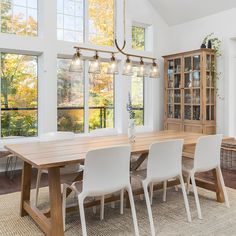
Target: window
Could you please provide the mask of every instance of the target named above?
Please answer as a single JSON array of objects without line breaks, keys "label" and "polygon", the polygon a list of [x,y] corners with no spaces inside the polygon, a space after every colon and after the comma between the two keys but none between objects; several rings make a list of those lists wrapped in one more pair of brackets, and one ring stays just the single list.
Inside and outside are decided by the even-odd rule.
[{"label": "window", "polygon": [[134,67],[134,76],[132,77],[131,88],[131,93],[132,107],[135,114],[135,123],[137,126],[141,126],[144,125],[144,78],[140,77],[137,77],[137,73],[138,69],[137,67]]},{"label": "window", "polygon": [[[85,74],[69,72],[70,59],[58,59],[58,131],[71,131],[82,134],[87,126],[89,131],[98,128],[106,128],[114,126],[114,76],[105,74],[109,63],[103,62],[100,64],[102,69],[101,74]],[[84,77],[89,80],[88,89],[85,89]],[[84,120],[86,109],[88,112],[88,120]],[[88,97],[87,105],[84,104],[84,97]],[[89,61],[85,61],[84,64],[88,65]]]},{"label": "window", "polygon": [[101,45],[112,46],[114,42],[114,0],[88,0],[89,4],[89,42],[97,45]]},{"label": "window", "polygon": [[0,60],[1,58],[1,127],[1,137],[16,136],[36,136],[37,134],[37,89],[37,57],[33,56],[16,54],[5,53],[1,53]]},{"label": "window", "polygon": [[57,89],[58,97],[58,131],[72,131],[78,133],[84,132],[84,75],[80,73],[75,73],[69,72],[69,68],[71,60],[69,59],[58,59],[58,91]]},{"label": "window", "polygon": [[102,69],[101,70],[101,74],[95,75],[97,74],[90,74],[89,77],[90,86],[89,91],[89,130],[92,130],[98,128],[103,128],[114,127],[114,76],[106,74],[108,63],[103,62],[101,65]]},{"label": "window", "polygon": [[37,0],[2,0],[0,4],[1,4],[0,20],[1,24],[0,25],[2,34],[3,33],[10,33],[20,35],[37,36],[38,27],[37,24]]},{"label": "window", "polygon": [[84,34],[84,1],[82,0],[57,0],[57,39],[60,40],[75,42],[83,42]]},{"label": "window", "polygon": [[136,50],[145,50],[145,31],[146,31],[145,27],[137,26],[132,26],[132,48]]},{"label": "window", "polygon": [[[59,40],[75,42],[87,42],[98,45],[112,46],[114,41],[114,0],[57,0],[57,39]],[[87,21],[88,23],[88,32],[86,36],[85,33],[84,26]],[[84,1],[88,1],[88,8],[84,10]],[[85,14],[86,11],[89,14]]]}]

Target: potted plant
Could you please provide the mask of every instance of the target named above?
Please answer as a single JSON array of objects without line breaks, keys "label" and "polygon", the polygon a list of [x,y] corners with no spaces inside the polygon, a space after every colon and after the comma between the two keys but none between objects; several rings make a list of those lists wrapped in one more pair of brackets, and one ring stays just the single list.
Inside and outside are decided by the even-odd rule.
[{"label": "potted plant", "polygon": [[[220,58],[218,57],[222,56],[221,51],[221,45],[222,41],[217,37],[213,34],[215,33],[211,33],[207,35],[206,35],[204,39],[202,44],[210,46],[211,49],[215,50],[216,56],[216,57]],[[218,71],[217,70],[217,66],[215,62],[213,61],[211,64],[212,71],[213,71],[215,75],[214,78],[214,82],[216,90],[216,94],[219,99],[223,99],[223,97],[221,97],[219,93],[219,89],[216,87],[217,83],[216,84],[217,80],[223,79],[222,78],[222,73]],[[202,46],[201,47],[202,49]]]}]

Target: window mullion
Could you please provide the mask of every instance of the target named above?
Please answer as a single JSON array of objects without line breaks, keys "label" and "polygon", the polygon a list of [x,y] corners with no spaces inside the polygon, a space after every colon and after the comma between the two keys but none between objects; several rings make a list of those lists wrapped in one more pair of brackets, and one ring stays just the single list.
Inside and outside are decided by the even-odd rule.
[{"label": "window mullion", "polygon": [[84,43],[89,43],[89,11],[88,13],[89,5],[89,1],[85,0],[84,1]]},{"label": "window mullion", "polygon": [[87,133],[89,132],[89,76],[87,72],[88,70],[89,62],[87,61],[85,61],[84,66],[85,64],[84,69],[84,132]]}]

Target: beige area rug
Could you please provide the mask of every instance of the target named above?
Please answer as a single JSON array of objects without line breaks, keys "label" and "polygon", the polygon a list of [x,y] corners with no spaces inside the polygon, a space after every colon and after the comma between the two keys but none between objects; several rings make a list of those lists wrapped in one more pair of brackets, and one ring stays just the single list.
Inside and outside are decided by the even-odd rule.
[{"label": "beige area rug", "polygon": [[[169,188],[167,194],[167,203],[162,203],[162,191],[158,191],[154,193],[154,199],[152,208],[156,230],[159,235],[229,235],[236,235],[236,190],[228,189],[231,206],[228,210],[224,204],[217,203],[215,200],[215,194],[209,191],[199,189],[200,200],[204,219],[200,221],[197,217],[193,194],[190,192],[189,199],[192,218],[192,223],[187,222],[185,210],[181,191],[175,192],[174,188]],[[22,218],[19,215],[19,208],[20,192],[0,196],[0,236],[14,235],[27,236],[37,236],[43,234],[31,218],[27,216]],[[88,235],[104,236],[133,235],[133,225],[130,210],[125,208],[124,215],[119,215],[119,204],[117,201],[115,209],[111,209],[110,204],[106,205],[104,222],[99,220],[99,208],[94,216],[91,209],[85,209],[87,223]],[[150,235],[150,231],[145,202],[138,198],[135,201],[137,215],[140,233],[140,235]],[[66,230],[65,235],[81,235],[81,229],[79,215],[77,212],[67,215],[66,222]],[[43,188],[40,192],[40,198],[41,202],[48,200],[48,188]]]}]

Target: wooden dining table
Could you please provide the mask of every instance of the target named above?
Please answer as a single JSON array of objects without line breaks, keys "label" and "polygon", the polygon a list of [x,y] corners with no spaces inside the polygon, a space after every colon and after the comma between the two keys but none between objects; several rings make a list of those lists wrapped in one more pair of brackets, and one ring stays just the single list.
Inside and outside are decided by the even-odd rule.
[{"label": "wooden dining table", "polygon": [[[173,131],[160,131],[158,132],[154,132],[137,134],[135,142],[131,143],[126,135],[120,135],[97,137],[80,137],[70,140],[26,143],[22,144],[10,144],[5,146],[5,148],[18,157],[23,160],[23,164],[20,207],[20,215],[22,216],[30,215],[44,233],[51,236],[59,236],[64,235],[63,227],[62,210],[61,181],[60,183],[60,168],[70,164],[83,164],[87,153],[93,149],[124,145],[130,144],[132,148],[132,154],[136,154],[139,156],[136,161],[132,163],[131,170],[136,170],[143,162],[147,157],[150,145],[154,142],[175,139],[184,139],[184,144],[183,155],[192,159],[196,143],[201,134]],[[39,169],[47,169],[48,173],[49,191],[50,209],[46,211],[39,210],[33,203],[30,198],[32,167]],[[218,177],[216,171],[213,172],[215,182],[210,182],[199,179],[196,180],[197,185],[210,190],[216,192],[216,198],[218,202],[224,202],[224,198],[221,185]],[[93,200],[95,202],[87,203],[87,207],[99,204],[99,201]],[[82,174],[78,174],[72,181],[82,180]],[[114,196],[106,199],[106,202],[117,200]],[[139,189],[134,191],[134,195],[144,193]],[[168,186],[173,186],[179,183],[177,182],[168,182]],[[154,186],[154,190],[160,188],[160,185]],[[75,209],[69,207],[66,211],[71,211]],[[224,137],[223,140],[230,140],[230,137]]]}]

